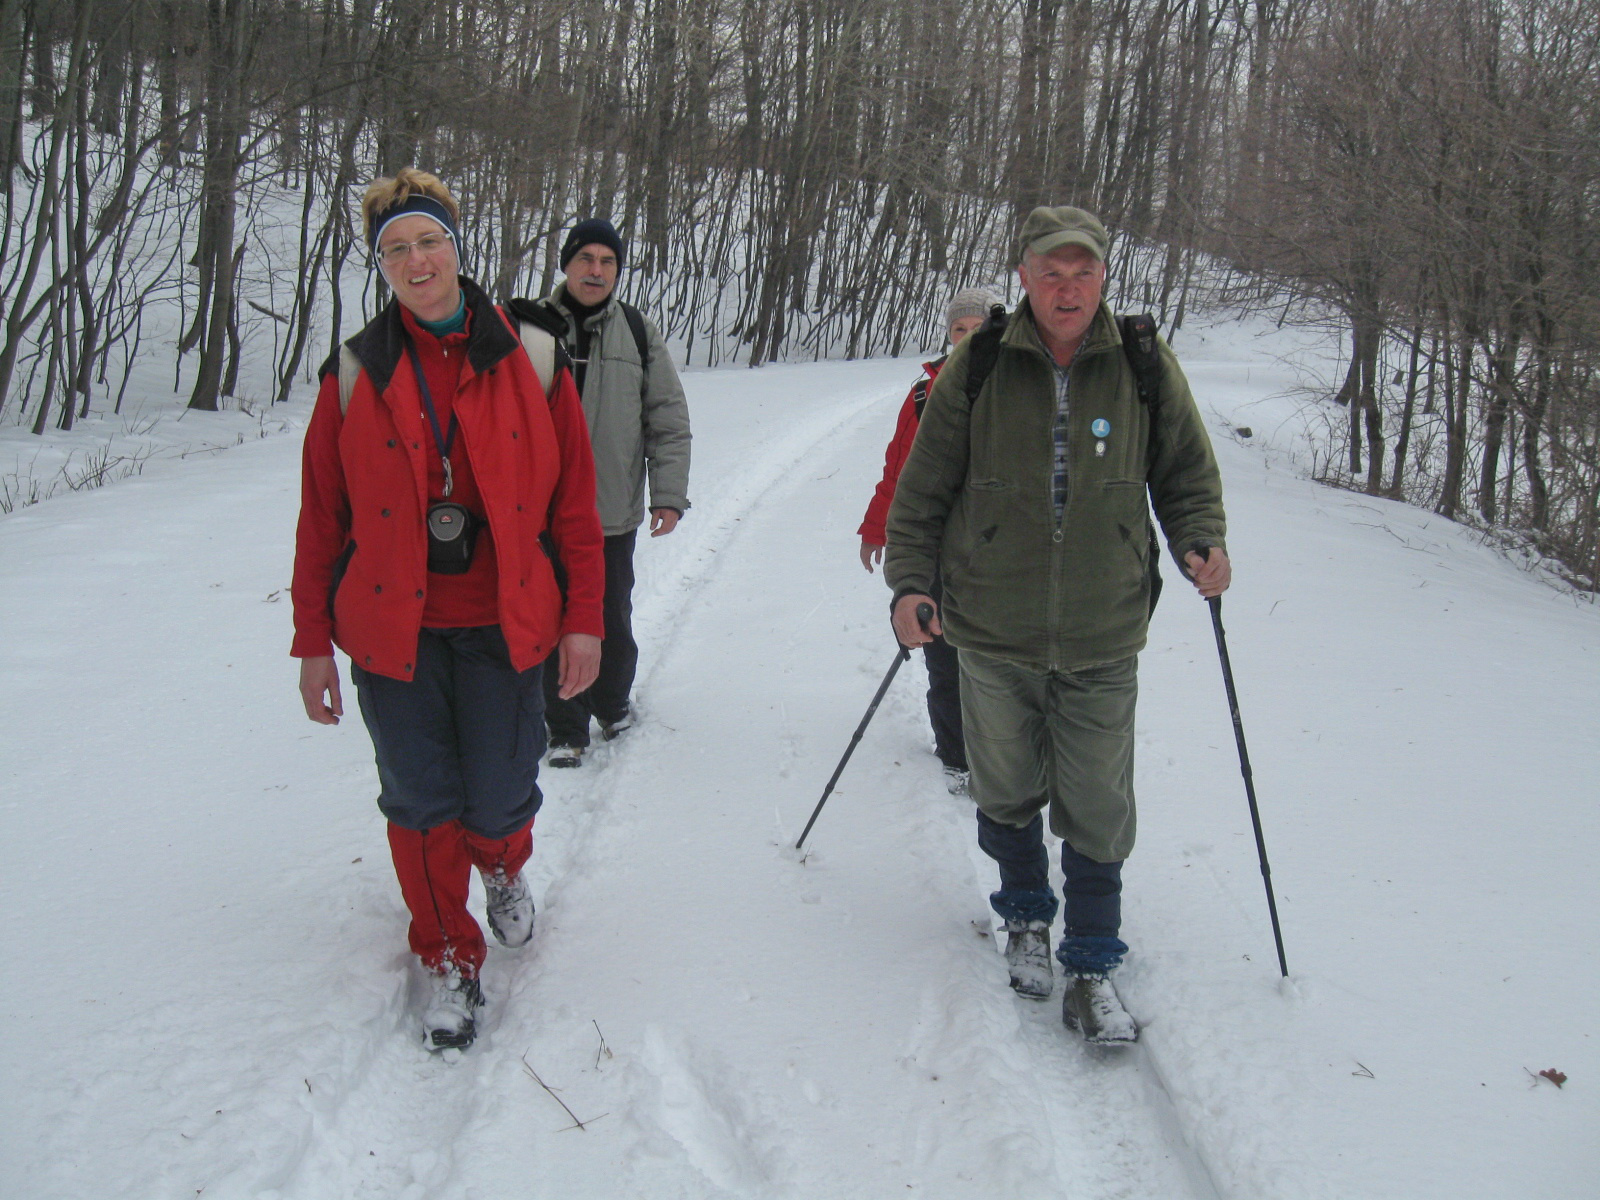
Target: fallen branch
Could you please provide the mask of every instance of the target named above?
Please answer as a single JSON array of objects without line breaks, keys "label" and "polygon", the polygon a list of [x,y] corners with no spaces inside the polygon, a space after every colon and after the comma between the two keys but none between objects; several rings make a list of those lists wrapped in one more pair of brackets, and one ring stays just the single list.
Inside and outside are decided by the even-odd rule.
[{"label": "fallen branch", "polygon": [[[524,1055],[521,1059],[526,1073],[558,1103],[572,1120],[575,1124],[566,1128],[576,1128],[587,1131],[587,1126],[543,1080],[531,1066]],[[608,1114],[601,1114],[601,1117],[590,1118],[590,1122],[595,1121]]]}]

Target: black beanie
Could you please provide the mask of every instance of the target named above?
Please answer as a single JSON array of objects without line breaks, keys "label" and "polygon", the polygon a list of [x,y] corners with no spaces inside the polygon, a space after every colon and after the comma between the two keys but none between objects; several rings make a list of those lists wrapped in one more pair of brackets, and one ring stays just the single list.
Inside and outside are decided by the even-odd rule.
[{"label": "black beanie", "polygon": [[579,222],[569,232],[562,246],[559,258],[560,268],[564,271],[572,259],[581,248],[590,244],[602,244],[612,249],[617,257],[619,272],[625,259],[623,242],[616,230],[608,220],[601,218],[590,218]]}]

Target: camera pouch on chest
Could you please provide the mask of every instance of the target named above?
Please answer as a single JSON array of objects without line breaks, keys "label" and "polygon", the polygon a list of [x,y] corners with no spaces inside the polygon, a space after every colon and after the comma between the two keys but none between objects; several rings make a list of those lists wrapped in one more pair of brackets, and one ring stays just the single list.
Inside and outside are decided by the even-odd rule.
[{"label": "camera pouch on chest", "polygon": [[453,575],[465,573],[471,565],[475,541],[481,521],[464,506],[451,502],[439,502],[430,506],[427,512],[428,556],[428,571],[432,573]]}]

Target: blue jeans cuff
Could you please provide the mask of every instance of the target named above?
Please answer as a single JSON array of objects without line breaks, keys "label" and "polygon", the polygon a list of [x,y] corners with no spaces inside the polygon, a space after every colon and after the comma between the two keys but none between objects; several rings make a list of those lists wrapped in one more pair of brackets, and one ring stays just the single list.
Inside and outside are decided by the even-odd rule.
[{"label": "blue jeans cuff", "polygon": [[1068,972],[1075,974],[1105,974],[1118,967],[1129,948],[1120,938],[1100,936],[1069,936],[1061,939],[1055,956]]},{"label": "blue jeans cuff", "polygon": [[1058,908],[1058,898],[1050,891],[1032,891],[1017,889],[1003,889],[990,894],[990,902],[993,910],[1004,920],[1053,922]]}]

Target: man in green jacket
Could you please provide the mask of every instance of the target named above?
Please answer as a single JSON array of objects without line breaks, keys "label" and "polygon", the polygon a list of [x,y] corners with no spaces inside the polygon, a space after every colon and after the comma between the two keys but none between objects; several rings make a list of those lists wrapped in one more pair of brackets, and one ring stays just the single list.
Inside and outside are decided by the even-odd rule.
[{"label": "man in green jacket", "polygon": [[[1102,298],[1108,240],[1100,220],[1080,208],[1035,208],[1020,231],[1018,272],[1026,298],[1007,322],[980,389],[969,402],[967,382],[980,334],[955,349],[932,388],[889,513],[885,577],[894,591],[893,624],[901,643],[918,647],[940,633],[959,650],[962,708],[981,847],[999,864],[1000,886],[990,901],[1005,923],[1013,988],[1041,1000],[1053,990],[1048,942],[1058,902],[1050,888],[1041,813],[1062,841],[1065,931],[1055,955],[1067,973],[1063,1019],[1091,1042],[1133,1042],[1138,1033],[1108,977],[1128,948],[1120,938],[1121,865],[1135,842],[1133,764],[1137,653],[1145,644],[1156,572],[1151,503],[1173,555],[1202,597],[1218,596],[1230,583],[1220,478],[1207,435],[1178,362],[1163,342],[1158,403],[1142,403],[1118,324]],[[915,611],[931,600],[934,570],[942,571],[943,603],[925,629]]]},{"label": "man in green jacket", "polygon": [[648,514],[651,538],[671,533],[689,506],[687,495],[691,436],[687,403],[671,357],[655,324],[615,294],[626,247],[616,229],[604,218],[590,218],[576,223],[565,238],[558,261],[567,278],[541,303],[555,309],[567,323],[566,348],[571,358],[595,457],[597,504],[605,539],[604,637],[599,675],[588,690],[568,700],[545,688],[551,766],[578,767],[590,742],[590,717],[598,722],[603,737],[610,741],[634,720],[630,697],[639,655],[631,627],[636,532]]}]

